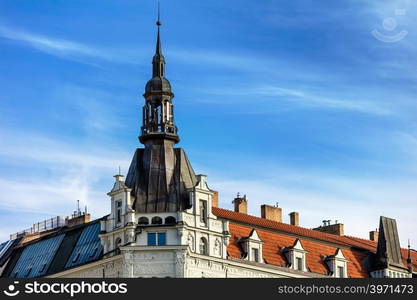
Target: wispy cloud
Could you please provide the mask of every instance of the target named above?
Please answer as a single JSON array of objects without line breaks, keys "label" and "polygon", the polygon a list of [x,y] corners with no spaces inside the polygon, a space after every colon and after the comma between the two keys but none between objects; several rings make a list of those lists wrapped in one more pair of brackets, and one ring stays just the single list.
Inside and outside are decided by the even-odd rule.
[{"label": "wispy cloud", "polygon": [[[267,103],[273,105],[268,108],[267,114],[276,112],[273,108],[278,106],[287,109],[289,104],[292,108],[313,109],[323,109],[337,111],[347,111],[382,116],[388,116],[396,113],[386,102],[373,100],[364,100],[359,97],[351,99],[347,96],[340,95],[334,96],[330,95],[326,96],[319,96],[301,89],[294,89],[271,85],[258,85],[255,83],[244,87],[238,86],[234,87],[216,87],[199,91],[211,95],[220,96],[220,98],[210,98],[206,100],[203,97],[199,100],[214,103],[220,103],[224,104],[224,100],[221,96],[235,96],[228,98],[227,104],[232,104],[237,102],[241,104],[246,101],[253,102],[253,98],[256,97],[259,105]],[[259,110],[251,110],[252,113],[259,112]]]},{"label": "wispy cloud", "polygon": [[144,53],[143,49],[134,49],[129,48],[121,49],[114,49],[98,46],[94,46],[66,39],[51,37],[42,34],[38,34],[24,30],[18,29],[0,24],[0,38],[11,40],[48,54],[63,58],[69,59],[96,66],[100,66],[93,60],[103,60],[112,62],[133,64],[137,64],[143,60],[139,57]]},{"label": "wispy cloud", "polygon": [[[129,165],[131,153],[126,153],[121,149],[107,145],[107,149],[94,144],[94,140],[88,145],[80,144],[76,145],[69,142],[63,143],[34,132],[28,133],[1,130],[0,135],[1,140],[7,140],[8,144],[2,146],[0,152],[0,163],[3,170],[20,169],[22,173],[0,178],[0,188],[3,192],[0,198],[0,215],[10,213],[16,213],[20,210],[30,213],[46,214],[50,217],[57,215],[67,215],[71,213],[77,200],[88,206],[96,218],[108,213],[108,199],[106,192],[111,188],[112,178],[119,165],[126,171]],[[21,230],[23,226],[30,226],[30,224],[22,225],[21,220],[15,224],[15,231]],[[31,145],[29,151],[27,144]]]},{"label": "wispy cloud", "polygon": [[413,212],[417,210],[415,190],[416,182],[412,180],[408,181],[395,181],[379,178],[371,179],[359,176],[353,177],[348,177],[335,173],[320,171],[308,171],[296,168],[277,168],[276,172],[270,173],[253,170],[249,171],[255,179],[248,180],[233,178],[226,178],[213,170],[208,178],[208,182],[211,188],[219,191],[220,205],[232,209],[231,202],[238,192],[246,194],[249,200],[249,209],[251,214],[260,216],[260,204],[274,205],[278,203],[283,209],[284,222],[289,222],[288,214],[293,211],[300,212],[302,227],[312,228],[319,226],[323,219],[330,219],[345,224],[345,234],[366,238],[369,231],[377,227],[380,215],[396,218],[400,228],[402,245],[404,246],[407,239],[417,240],[417,236],[413,230],[417,225]]},{"label": "wispy cloud", "polygon": [[313,95],[299,90],[295,90],[272,86],[265,86],[254,89],[259,95],[284,98],[288,101],[292,101],[293,103],[301,106],[305,106],[337,110],[345,110],[378,115],[389,115],[393,112],[382,103],[377,103],[374,101],[368,101],[339,98],[342,96],[334,97],[325,97]]}]

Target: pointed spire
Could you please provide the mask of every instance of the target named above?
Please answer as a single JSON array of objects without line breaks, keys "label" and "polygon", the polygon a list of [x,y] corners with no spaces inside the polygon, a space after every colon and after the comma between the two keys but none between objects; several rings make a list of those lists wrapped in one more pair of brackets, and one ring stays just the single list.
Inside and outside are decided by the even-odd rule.
[{"label": "pointed spire", "polygon": [[162,54],[161,42],[160,33],[160,27],[162,24],[160,20],[160,4],[158,0],[158,12],[156,26],[157,24],[157,37],[155,53],[152,63],[153,63],[153,77],[164,77],[164,66],[165,62],[164,57]]},{"label": "pointed spire", "polygon": [[158,15],[156,24],[157,26],[158,31],[157,32],[157,36],[156,53],[158,55],[162,55],[161,45],[160,38],[160,26],[163,24],[160,21],[160,3],[158,0]]}]

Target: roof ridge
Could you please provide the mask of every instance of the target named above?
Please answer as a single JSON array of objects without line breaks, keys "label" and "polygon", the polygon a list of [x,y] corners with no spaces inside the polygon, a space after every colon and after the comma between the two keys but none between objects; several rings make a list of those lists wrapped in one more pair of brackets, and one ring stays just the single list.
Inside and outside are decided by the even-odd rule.
[{"label": "roof ridge", "polygon": [[[376,250],[368,244],[366,244],[363,242],[354,240],[349,238],[349,236],[340,236],[328,233],[317,231],[307,228],[279,222],[262,218],[256,216],[245,214],[222,208],[216,207],[212,207],[212,211],[217,216],[216,212],[221,216],[227,219],[228,218],[235,219],[240,218],[238,221],[245,223],[258,223],[253,225],[255,225],[272,229],[279,230],[289,233],[332,243],[352,247],[356,247],[361,248],[367,250]],[[253,219],[251,220],[242,220],[246,218],[247,219]],[[356,245],[351,243],[353,242],[357,243]],[[260,225],[259,222],[265,223]]]}]

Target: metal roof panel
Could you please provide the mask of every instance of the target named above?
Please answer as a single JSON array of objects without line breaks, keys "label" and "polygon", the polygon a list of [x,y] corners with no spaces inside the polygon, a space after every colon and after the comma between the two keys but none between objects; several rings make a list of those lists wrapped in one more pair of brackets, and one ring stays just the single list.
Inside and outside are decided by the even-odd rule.
[{"label": "metal roof panel", "polygon": [[66,264],[65,268],[70,268],[91,262],[96,260],[100,258],[102,254],[103,250],[100,240],[99,236],[100,230],[100,223],[98,222],[85,227],[82,232]]},{"label": "metal roof panel", "polygon": [[10,272],[10,277],[19,278],[27,278],[40,277],[45,275],[51,263],[53,258],[65,235],[61,233],[60,235],[40,241],[30,245],[26,246],[13,269],[11,273]]}]

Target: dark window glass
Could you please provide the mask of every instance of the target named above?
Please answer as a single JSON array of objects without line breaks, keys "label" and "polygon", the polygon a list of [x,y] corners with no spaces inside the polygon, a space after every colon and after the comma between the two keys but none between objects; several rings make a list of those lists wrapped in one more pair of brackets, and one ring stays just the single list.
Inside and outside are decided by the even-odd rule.
[{"label": "dark window glass", "polygon": [[158,217],[153,217],[152,220],[152,224],[162,224],[162,218]]},{"label": "dark window glass", "polygon": [[117,223],[120,223],[121,221],[121,209],[118,209],[117,212]]},{"label": "dark window glass", "polygon": [[201,200],[199,201],[200,207],[200,222],[206,224],[207,216],[207,202],[205,200]]},{"label": "dark window glass", "polygon": [[165,245],[166,245],[166,233],[158,233],[158,245],[162,246]]},{"label": "dark window glass", "polygon": [[176,224],[176,220],[175,217],[169,216],[166,218],[165,219],[165,224],[170,225]]},{"label": "dark window glass", "polygon": [[252,251],[252,257],[253,261],[259,262],[259,250],[257,248],[253,248]]},{"label": "dark window glass", "polygon": [[148,233],[148,246],[156,246],[157,242],[156,244],[156,233]]},{"label": "dark window glass", "polygon": [[149,223],[149,222],[148,218],[144,217],[140,217],[142,218],[139,218],[138,223],[140,225],[148,225]]}]

